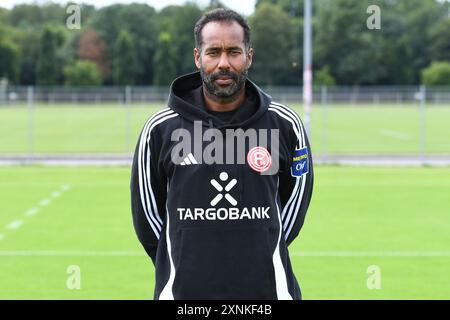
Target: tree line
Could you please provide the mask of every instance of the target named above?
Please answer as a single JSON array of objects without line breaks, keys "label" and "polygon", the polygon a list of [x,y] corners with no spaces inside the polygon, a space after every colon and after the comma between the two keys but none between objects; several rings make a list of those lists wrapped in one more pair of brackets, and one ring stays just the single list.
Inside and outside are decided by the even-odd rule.
[{"label": "tree line", "polygon": [[[11,10],[0,8],[0,78],[6,78],[12,85],[168,85],[175,77],[195,70],[193,59],[193,29],[196,22],[206,10],[224,5],[216,0],[212,0],[209,7],[203,9],[191,2],[178,6],[168,6],[159,11],[146,4],[117,4],[99,8],[84,4],[80,7],[81,27],[78,31],[66,28],[67,6],[51,3],[41,5],[33,4],[16,5]],[[436,0],[314,0],[313,5],[313,59],[314,81],[316,85],[408,85],[427,84],[450,85],[450,5],[448,1]],[[250,71],[250,77],[260,85],[302,85],[303,43],[303,0],[257,0],[254,13],[248,19],[252,32],[252,45],[254,49],[254,63]],[[380,29],[370,29],[367,24],[370,14],[367,9],[371,4],[380,7]]]}]

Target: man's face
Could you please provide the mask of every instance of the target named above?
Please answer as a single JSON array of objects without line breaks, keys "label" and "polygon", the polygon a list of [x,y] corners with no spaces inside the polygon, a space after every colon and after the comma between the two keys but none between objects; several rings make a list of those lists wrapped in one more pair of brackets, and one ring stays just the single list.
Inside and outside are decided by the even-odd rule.
[{"label": "man's face", "polygon": [[244,43],[244,30],[236,21],[231,22],[210,22],[205,25],[202,30],[202,42],[201,51],[196,48],[194,50],[194,54],[196,66],[200,70],[202,79],[206,89],[209,93],[223,100],[232,100],[240,90],[244,87],[248,71],[252,61],[253,49],[246,50]]}]

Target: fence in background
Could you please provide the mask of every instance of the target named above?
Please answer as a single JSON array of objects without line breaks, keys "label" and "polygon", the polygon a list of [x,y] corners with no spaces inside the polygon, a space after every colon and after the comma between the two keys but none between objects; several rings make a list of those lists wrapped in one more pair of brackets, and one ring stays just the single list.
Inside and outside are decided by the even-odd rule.
[{"label": "fence in background", "polygon": [[[165,105],[169,91],[169,87],[42,87],[4,86],[0,89],[0,157],[17,156],[31,158],[55,155],[73,158],[112,155],[130,156],[134,150],[135,143],[144,122],[149,115]],[[450,87],[398,86],[342,87],[315,87],[313,98],[313,106],[310,139],[317,159],[333,159],[337,157],[347,157],[351,160],[360,159],[391,159],[425,159],[431,156],[445,158],[446,164],[450,159]],[[302,87],[270,87],[263,89],[270,94],[275,101],[294,107],[302,115]]]},{"label": "fence in background", "polygon": [[[124,103],[160,103],[166,101],[169,91],[169,87],[142,87],[138,86],[128,87],[40,87],[6,86],[0,88],[0,105],[11,105],[26,102],[31,88],[33,96],[32,101],[47,104],[56,104],[60,103],[81,104]],[[324,95],[329,104],[337,103],[350,105],[359,104],[403,104],[414,103],[421,99],[422,86],[334,86],[332,87],[315,87],[313,94],[313,98],[316,104],[324,99]],[[282,103],[297,103],[302,101],[302,87],[267,87],[263,89],[271,95],[275,101]],[[426,94],[425,99],[428,104],[437,105],[450,104],[450,87],[425,87]]]}]

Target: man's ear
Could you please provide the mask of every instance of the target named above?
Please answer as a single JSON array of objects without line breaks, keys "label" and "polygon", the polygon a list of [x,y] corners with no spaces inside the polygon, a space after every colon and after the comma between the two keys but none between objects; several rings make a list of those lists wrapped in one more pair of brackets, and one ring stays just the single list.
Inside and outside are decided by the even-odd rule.
[{"label": "man's ear", "polygon": [[250,68],[251,64],[252,66],[253,56],[253,48],[249,48],[247,54],[247,68]]},{"label": "man's ear", "polygon": [[199,49],[195,48],[194,49],[194,60],[197,68],[200,69],[201,67],[200,58],[201,60],[201,51]]}]

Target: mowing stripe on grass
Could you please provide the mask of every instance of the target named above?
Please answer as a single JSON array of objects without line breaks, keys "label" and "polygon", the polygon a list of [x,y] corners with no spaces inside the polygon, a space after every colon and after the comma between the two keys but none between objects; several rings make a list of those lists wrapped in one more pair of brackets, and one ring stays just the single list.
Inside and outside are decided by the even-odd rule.
[{"label": "mowing stripe on grass", "polygon": [[383,135],[401,140],[409,140],[411,139],[410,135],[400,132],[392,130],[386,129],[382,129],[378,132]]},{"label": "mowing stripe on grass", "polygon": [[0,234],[0,241],[4,239],[6,237],[2,234]]},{"label": "mowing stripe on grass", "polygon": [[[450,257],[450,251],[434,252],[421,251],[417,252],[412,251],[370,252],[323,251],[321,252],[292,252],[289,256],[298,257]],[[82,257],[120,257],[147,256],[145,252],[133,251],[55,251],[48,250],[44,251],[0,251],[0,256],[22,257],[71,257],[75,256]]]}]

